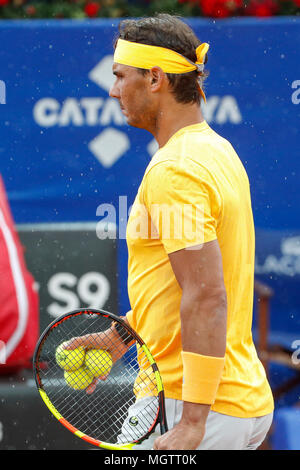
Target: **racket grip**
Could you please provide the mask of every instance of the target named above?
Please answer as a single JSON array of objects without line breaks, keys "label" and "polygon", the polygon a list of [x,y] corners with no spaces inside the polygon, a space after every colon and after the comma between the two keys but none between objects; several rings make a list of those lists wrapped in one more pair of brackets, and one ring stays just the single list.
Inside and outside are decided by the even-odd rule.
[{"label": "racket grip", "polygon": [[160,429],[161,435],[166,434],[164,433],[168,432],[168,427],[166,414],[165,403],[164,397],[163,399],[163,404],[161,404],[161,408],[160,413],[161,413],[160,420]]}]

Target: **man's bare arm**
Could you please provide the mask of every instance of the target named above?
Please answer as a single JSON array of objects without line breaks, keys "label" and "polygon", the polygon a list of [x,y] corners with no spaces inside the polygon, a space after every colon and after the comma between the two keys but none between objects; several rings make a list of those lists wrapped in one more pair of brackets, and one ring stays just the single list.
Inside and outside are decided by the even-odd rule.
[{"label": "man's bare arm", "polygon": [[[219,246],[217,241],[212,241],[198,247],[178,251],[169,255],[170,261],[177,280],[182,290],[182,295],[180,312],[181,320],[181,335],[183,351],[214,357],[224,357],[226,345],[227,305],[223,274],[222,260]],[[210,409],[210,405],[187,402],[184,402],[182,418],[179,424],[155,442],[154,449],[196,449],[200,444],[205,432],[205,423]]]}]

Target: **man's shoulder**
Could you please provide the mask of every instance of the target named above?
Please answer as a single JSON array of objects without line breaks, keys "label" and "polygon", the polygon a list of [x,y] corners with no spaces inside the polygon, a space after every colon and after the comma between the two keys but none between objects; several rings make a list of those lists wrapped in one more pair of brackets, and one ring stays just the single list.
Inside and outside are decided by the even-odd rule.
[{"label": "man's shoulder", "polygon": [[212,156],[215,156],[215,146],[209,142],[196,142],[194,146],[186,140],[181,143],[179,140],[176,145],[169,145],[159,150],[154,154],[145,171],[144,176],[145,178],[149,175],[158,177],[161,175],[170,174],[179,175],[190,174],[196,176],[196,175],[207,174],[210,170],[211,162],[210,161]]},{"label": "man's shoulder", "polygon": [[158,154],[153,157],[146,169],[143,180],[142,185],[152,186],[154,184],[156,188],[158,185],[165,188],[174,186],[179,186],[183,188],[188,184],[189,185],[193,183],[200,184],[204,181],[208,182],[212,180],[212,175],[209,166],[201,163],[199,159],[195,159],[183,154],[179,154],[175,152],[171,154]]}]

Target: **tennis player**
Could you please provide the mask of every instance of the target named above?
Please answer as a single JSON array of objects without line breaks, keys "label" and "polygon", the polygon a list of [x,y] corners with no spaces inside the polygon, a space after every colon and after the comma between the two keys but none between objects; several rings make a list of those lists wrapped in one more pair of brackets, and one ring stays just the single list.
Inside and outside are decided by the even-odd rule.
[{"label": "tennis player", "polygon": [[164,383],[169,431],[163,436],[153,435],[140,447],[159,450],[186,449],[256,449],[263,441],[271,425],[274,405],[271,390],[263,367],[257,356],[251,333],[253,302],[255,240],[249,183],[244,167],[231,144],[211,129],[202,117],[201,101],[205,99],[203,87],[209,45],[199,41],[191,29],[177,17],[161,14],[151,18],[125,20],[121,22],[115,47],[113,71],[116,78],[109,95],[117,99],[129,125],[148,130],[155,138],[159,147],[146,169],[130,214],[127,230],[128,261],[128,290],[132,310],[126,314],[127,321],[143,338],[157,361]]}]

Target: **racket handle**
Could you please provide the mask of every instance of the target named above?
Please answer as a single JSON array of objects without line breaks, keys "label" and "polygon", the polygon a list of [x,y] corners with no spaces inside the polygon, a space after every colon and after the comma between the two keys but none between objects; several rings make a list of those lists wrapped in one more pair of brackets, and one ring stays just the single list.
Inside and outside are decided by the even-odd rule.
[{"label": "racket handle", "polygon": [[168,428],[167,423],[161,423],[160,427],[161,435],[165,434],[168,430]]},{"label": "racket handle", "polygon": [[168,427],[166,413],[165,404],[163,401],[163,406],[161,410],[160,428],[161,434],[162,435],[168,432]]}]

